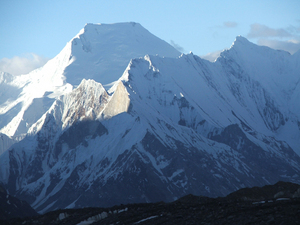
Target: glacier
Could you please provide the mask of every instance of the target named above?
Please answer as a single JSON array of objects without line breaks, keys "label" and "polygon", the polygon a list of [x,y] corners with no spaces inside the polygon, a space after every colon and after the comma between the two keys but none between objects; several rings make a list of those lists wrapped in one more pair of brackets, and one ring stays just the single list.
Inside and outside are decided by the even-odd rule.
[{"label": "glacier", "polygon": [[39,213],[61,208],[75,208],[95,206],[104,207],[127,203],[171,201],[187,194],[203,195],[212,197],[223,196],[237,189],[275,183],[281,180],[300,183],[300,124],[299,103],[300,53],[290,54],[254,44],[239,35],[230,48],[223,51],[215,62],[210,62],[192,54],[180,54],[169,45],[151,34],[138,23],[121,23],[112,25],[88,24],[74,37],[58,55],[43,67],[29,74],[16,77],[5,73],[1,74],[0,84],[13,94],[9,96],[4,91],[1,109],[2,133],[12,140],[0,156],[0,182],[11,194],[29,202]]}]

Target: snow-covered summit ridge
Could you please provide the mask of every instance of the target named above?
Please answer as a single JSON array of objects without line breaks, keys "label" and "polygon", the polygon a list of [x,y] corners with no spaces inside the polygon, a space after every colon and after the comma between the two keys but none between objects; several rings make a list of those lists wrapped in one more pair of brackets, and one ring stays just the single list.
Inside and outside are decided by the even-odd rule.
[{"label": "snow-covered summit ridge", "polygon": [[0,84],[3,83],[8,83],[12,81],[14,76],[12,74],[5,72],[1,72],[0,70]]},{"label": "snow-covered summit ridge", "polygon": [[[300,119],[298,99],[300,95],[298,82],[293,82],[300,79],[299,71],[293,56],[282,52],[255,45],[242,38],[238,38],[243,43],[245,49],[258,48],[248,56],[259,57],[260,61],[248,58],[246,54],[236,50],[234,45],[227,53],[228,57],[223,57],[213,64],[192,54],[184,54],[177,58],[164,58],[148,55],[142,58],[132,60],[121,78],[128,90],[132,106],[132,111],[137,111],[139,115],[151,110],[163,112],[165,116],[164,120],[183,121],[183,112],[177,113],[173,106],[188,101],[189,105],[202,112],[194,121],[206,121],[214,127],[223,128],[233,123],[240,123],[242,117],[243,123],[251,126],[254,130],[267,135],[278,135],[282,139],[287,130],[297,130],[297,125],[292,122]],[[288,142],[300,155],[300,150],[297,146],[299,131],[295,131],[295,135]],[[265,48],[270,54],[259,54]],[[282,55],[287,57],[282,63]],[[189,117],[194,116],[192,110]],[[142,109],[136,106],[142,104]],[[239,54],[239,58],[234,54]]]},{"label": "snow-covered summit ridge", "polygon": [[[34,124],[30,128],[28,132],[30,135],[34,135],[42,129],[46,129],[42,125],[50,122],[44,122],[52,118],[54,126],[57,126],[59,131],[62,131],[68,128],[78,121],[83,121],[87,120],[91,121],[96,120],[103,110],[108,101],[110,97],[107,93],[103,86],[99,83],[92,80],[87,80],[83,79],[79,86],[68,93],[62,96],[56,100],[45,114]],[[54,129],[51,127],[48,129]]]},{"label": "snow-covered summit ridge", "polygon": [[169,44],[153,35],[139,24],[131,22],[132,23],[102,24],[86,24],[84,28],[71,40],[66,45],[60,53],[55,57],[47,62],[44,66],[33,71],[28,74],[17,76],[12,76],[5,73],[1,73],[0,78],[1,84],[0,95],[2,98],[0,101],[0,131],[10,136],[26,133],[30,126],[34,123],[47,111],[46,107],[49,107],[48,100],[44,106],[43,100],[38,100],[42,103],[38,105],[41,109],[29,120],[23,116],[31,114],[28,110],[31,107],[30,112],[36,112],[31,106],[35,99],[41,99],[45,98],[56,99],[60,96],[69,93],[75,87],[80,84],[83,79],[92,79],[104,85],[109,84],[118,80],[132,58],[142,57],[147,54],[164,56],[169,57],[176,57],[181,54]]},{"label": "snow-covered summit ridge", "polygon": [[84,28],[71,41],[71,51],[70,60],[75,61],[67,67],[64,74],[68,83],[74,85],[78,85],[83,78],[88,79],[92,79],[105,85],[109,84],[117,80],[122,74],[131,59],[134,58],[142,57],[147,54],[154,55],[159,55],[162,57],[177,57],[181,54],[176,49],[166,42],[156,37],[138,23],[131,22],[129,23],[103,24],[86,24]]},{"label": "snow-covered summit ridge", "polygon": [[[276,50],[271,48],[267,46],[263,46],[257,45],[251,42],[246,38],[240,35],[236,37],[236,38],[229,49],[225,49],[225,50],[221,52],[220,56],[227,57],[232,56],[234,53],[239,54],[248,54],[251,52],[256,52],[256,54],[267,55],[271,54],[273,55],[278,54],[287,56],[291,56],[292,55],[288,52],[283,50]],[[293,54],[294,56],[297,52]],[[251,54],[250,57],[251,59]]]},{"label": "snow-covered summit ridge", "polygon": [[292,55],[290,53],[282,50],[275,50],[269,47],[265,46],[260,46],[255,44],[251,42],[246,38],[240,35],[236,37],[236,38],[229,49],[225,49],[225,50],[221,52],[220,57],[223,58],[229,57],[232,58],[235,56],[237,57],[239,56],[243,56],[243,57],[247,56],[247,58],[252,58],[253,55],[248,55],[251,54],[256,54],[264,56],[273,56],[276,54],[283,55],[287,57]]},{"label": "snow-covered summit ridge", "polygon": [[[223,65],[227,65],[227,69],[229,73],[233,70],[237,70],[239,73],[239,79],[245,79],[250,78],[258,82],[270,93],[278,94],[275,98],[279,98],[282,103],[283,104],[290,99],[300,79],[300,74],[299,57],[297,53],[292,55],[285,51],[275,50],[265,46],[259,46],[252,43],[242,36],[238,36],[231,47],[229,49],[222,52],[216,62]],[[273,91],[277,89],[277,93]]]}]

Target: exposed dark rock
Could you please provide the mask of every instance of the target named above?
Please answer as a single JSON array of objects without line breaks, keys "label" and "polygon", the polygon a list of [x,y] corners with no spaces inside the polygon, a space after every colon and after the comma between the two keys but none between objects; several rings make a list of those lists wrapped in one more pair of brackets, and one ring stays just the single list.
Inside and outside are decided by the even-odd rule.
[{"label": "exposed dark rock", "polygon": [[[286,182],[279,182],[274,185],[270,185],[262,187],[245,188],[230,194],[226,197],[220,198],[211,198],[200,196],[188,195],[170,203],[159,202],[155,203],[146,203],[122,205],[116,206],[109,208],[94,208],[72,209],[59,210],[51,212],[35,217],[23,219],[14,219],[7,221],[0,222],[0,224],[67,224],[158,224],[300,224],[300,200],[299,196],[295,197],[295,193],[299,193],[299,189],[300,185]],[[278,191],[284,193],[278,198],[272,197],[274,193],[278,194]],[[264,200],[258,202],[254,199]]]},{"label": "exposed dark rock", "polygon": [[37,216],[38,214],[27,202],[23,201],[20,200],[14,197],[9,195],[4,188],[0,186],[0,221],[2,220],[6,220],[19,217],[19,218]]},{"label": "exposed dark rock", "polygon": [[300,197],[300,185],[288,182],[284,182],[280,181],[273,185],[267,185],[263,187],[244,188],[232,193],[227,196],[228,199],[240,199],[254,201],[259,201],[276,199],[281,198],[291,198]]}]

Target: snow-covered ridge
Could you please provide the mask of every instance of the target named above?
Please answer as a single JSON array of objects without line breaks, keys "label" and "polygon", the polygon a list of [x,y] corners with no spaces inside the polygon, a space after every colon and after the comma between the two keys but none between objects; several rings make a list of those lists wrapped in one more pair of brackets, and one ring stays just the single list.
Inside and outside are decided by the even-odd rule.
[{"label": "snow-covered ridge", "polygon": [[239,73],[244,73],[260,83],[266,90],[275,94],[273,90],[277,90],[278,95],[275,97],[284,102],[291,96],[293,91],[300,80],[299,71],[300,68],[299,63],[299,58],[296,53],[292,55],[289,53],[284,51],[274,50],[265,46],[258,46],[250,42],[245,37],[238,36],[229,50],[223,51],[217,61],[223,63],[221,64],[229,63],[233,66],[238,66],[244,70]]},{"label": "snow-covered ridge", "polygon": [[[25,75],[15,76],[8,82],[2,84],[11,87],[7,90],[10,92],[10,96],[5,95],[3,96],[4,104],[0,104],[0,112],[3,112],[0,116],[3,123],[0,129],[1,132],[11,136],[18,135],[26,133],[30,126],[35,122],[48,110],[52,103],[52,102],[44,98],[55,98],[72,90],[72,85],[65,83],[65,79],[63,75],[64,69],[69,63],[69,58],[68,54],[69,44],[54,58],[48,61],[44,66]],[[41,99],[40,103],[34,106],[35,99]],[[1,89],[0,92],[2,95],[7,93],[5,89]],[[31,116],[31,119],[26,118],[26,114]],[[35,117],[31,114],[37,115]]]},{"label": "snow-covered ridge", "polygon": [[98,118],[107,104],[110,98],[106,91],[101,84],[96,82],[92,80],[87,80],[83,79],[79,86],[70,92],[61,97],[55,101],[46,113],[34,124],[30,128],[28,133],[34,135],[42,129],[46,119],[50,116],[56,121],[55,123],[59,128],[62,131],[68,128],[78,121],[83,121],[88,120],[92,121]]},{"label": "snow-covered ridge", "polygon": [[72,125],[74,121],[81,120],[95,120],[100,114],[107,102],[108,102],[109,96],[106,91],[101,84],[96,82],[92,80],[87,80],[83,79],[79,86],[70,93],[64,96],[62,100],[64,104],[64,110],[62,116],[63,125],[63,129]]},{"label": "snow-covered ridge", "polygon": [[[235,52],[240,53],[233,47],[215,63],[211,63],[192,54],[184,55],[176,59],[151,56],[133,60],[120,79],[124,81],[130,95],[133,112],[140,103],[143,108],[136,114],[143,114],[147,103],[149,108],[155,111],[164,112],[165,120],[183,121],[183,115],[188,112],[181,111],[179,114],[174,108],[181,101],[186,101],[195,111],[199,111],[201,116],[197,118],[193,118],[193,109],[185,116],[195,119],[194,122],[206,121],[216,128],[223,128],[233,123],[243,123],[255,130],[266,135],[273,135],[280,139],[288,142],[298,154],[300,154],[299,143],[299,129],[297,123],[293,122],[299,120],[300,116],[299,111],[294,109],[300,105],[295,102],[293,95],[299,95],[296,89],[290,90],[290,86],[281,86],[281,89],[271,89],[272,85],[276,85],[276,77],[287,76],[290,85],[294,85],[293,81],[300,78],[297,66],[289,66],[294,63],[294,56],[279,52],[277,57],[270,57],[278,51],[267,49],[268,54],[259,54],[265,47],[254,46],[260,50],[252,53],[252,57],[260,57],[261,61],[255,72],[247,71],[248,67],[256,67],[256,61],[247,61],[247,67],[243,68],[243,63],[247,60],[246,56],[235,59],[230,58]],[[267,65],[270,61],[275,65],[277,59],[280,69],[276,70],[272,67]],[[285,133],[293,129],[294,137],[286,139]],[[244,51],[254,44],[250,43],[247,47],[248,41],[240,37],[245,45]],[[257,79],[256,74],[267,77],[269,82]],[[282,53],[285,58],[285,63],[281,64]],[[265,63],[266,67],[262,67]]]},{"label": "snow-covered ridge", "polygon": [[75,61],[70,67],[66,68],[65,74],[68,83],[75,85],[79,84],[83,78],[88,79],[92,79],[105,85],[109,84],[117,80],[121,75],[129,62],[132,58],[142,57],[147,54],[164,56],[169,57],[177,57],[181,54],[169,44],[153,35],[139,24],[131,22],[132,23],[102,24],[86,24],[76,37],[71,40],[72,46],[71,58]]},{"label": "snow-covered ridge", "polygon": [[[19,76],[13,76],[5,73],[1,73],[0,78],[0,83],[1,87],[0,92],[0,132],[9,136],[22,135],[26,133],[32,124],[36,122],[49,108],[54,100],[48,99],[56,99],[60,96],[69,93],[72,89],[80,84],[83,79],[92,79],[105,85],[116,81],[122,74],[131,59],[149,54],[171,57],[176,57],[181,54],[169,44],[153,35],[139,24],[133,23],[103,24],[88,24],[71,40],[66,45],[63,49],[57,56],[50,60],[42,67],[31,72],[31,73]],[[36,114],[29,119],[25,115]]]}]

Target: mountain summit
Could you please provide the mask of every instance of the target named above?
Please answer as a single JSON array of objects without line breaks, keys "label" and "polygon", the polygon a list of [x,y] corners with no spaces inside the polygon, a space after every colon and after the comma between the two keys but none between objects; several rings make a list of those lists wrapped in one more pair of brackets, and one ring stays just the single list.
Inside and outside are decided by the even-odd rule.
[{"label": "mountain summit", "polygon": [[105,85],[115,81],[121,76],[124,70],[132,58],[142,57],[147,54],[154,55],[158,55],[162,57],[177,57],[181,54],[169,44],[153,35],[139,24],[133,22],[129,23],[107,24],[86,24],[85,26],[76,37],[72,39],[67,48],[71,47],[70,59],[73,63],[65,69],[66,81],[73,85],[78,85],[83,78],[88,79],[92,79]]},{"label": "mountain summit", "polygon": [[[11,194],[29,202],[34,209],[41,212],[62,208],[76,208],[92,206],[110,206],[118,204],[144,202],[172,201],[188,194],[201,195],[213,197],[224,196],[233,191],[241,188],[275,183],[281,180],[300,183],[300,116],[295,96],[299,96],[299,58],[281,51],[255,45],[239,36],[231,48],[223,52],[216,62],[212,63],[191,54],[183,54],[179,57],[164,57],[150,52],[142,57],[138,56],[128,61],[119,77],[105,82],[114,81],[110,89],[99,83],[118,70],[124,52],[127,57],[141,49],[152,51],[160,42],[139,25],[134,23],[111,25],[87,25],[75,38],[71,40],[60,54],[35,73],[49,69],[47,74],[62,80],[62,84],[51,91],[39,90],[29,105],[23,112],[20,123],[27,126],[26,136],[20,141],[14,144],[0,156],[0,181]],[[4,115],[10,118],[24,106],[19,100],[20,105],[15,101],[15,109]],[[20,92],[25,94],[31,93],[28,88],[34,81],[29,80]],[[165,53],[171,51],[169,45],[164,45]],[[41,77],[40,84],[51,80]],[[50,70],[49,65],[56,65],[57,70]],[[40,109],[42,104],[44,110],[36,111],[36,106]]]},{"label": "mountain summit", "polygon": [[69,42],[57,56],[47,62],[44,66],[25,75],[19,76],[13,76],[5,74],[0,74],[0,84],[2,88],[0,90],[1,101],[0,110],[0,132],[10,136],[23,136],[27,132],[31,125],[37,121],[49,108],[55,99],[61,95],[68,93],[75,87],[79,85],[83,79],[92,79],[104,85],[109,84],[117,80],[123,73],[131,59],[141,57],[147,54],[156,55],[163,57],[178,57],[181,53],[166,42],[153,35],[139,24],[131,22],[132,23],[102,24],[86,24],[84,28]]}]

